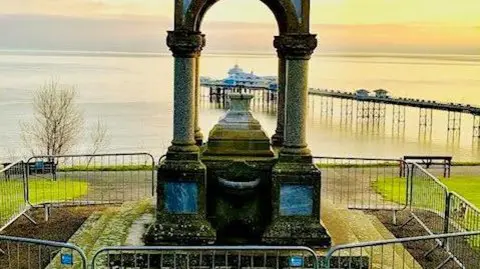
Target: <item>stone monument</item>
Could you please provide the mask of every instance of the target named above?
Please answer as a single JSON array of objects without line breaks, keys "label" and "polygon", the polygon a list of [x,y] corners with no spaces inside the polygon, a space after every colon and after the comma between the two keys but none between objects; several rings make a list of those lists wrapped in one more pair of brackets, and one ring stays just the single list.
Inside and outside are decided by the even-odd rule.
[{"label": "stone monument", "polygon": [[[274,38],[273,46],[277,49],[279,74],[277,128],[270,142],[249,111],[245,112],[249,97],[245,95],[232,96],[232,108],[212,131],[205,147],[198,123],[199,69],[200,53],[205,44],[205,37],[200,31],[201,23],[208,9],[220,0],[175,0],[175,30],[168,32],[167,43],[174,55],[174,127],[172,144],[158,170],[157,199],[157,222],[151,226],[146,236],[146,244],[195,244],[260,242],[266,244],[301,245],[326,247],[330,245],[330,237],[320,222],[320,204],[321,174],[314,164],[306,142],[307,87],[308,65],[310,57],[317,45],[316,36],[309,33],[310,0],[260,0],[274,13],[279,29],[279,35]],[[238,234],[229,234],[226,229],[233,227],[242,232]],[[270,143],[278,149],[274,155],[270,147]],[[231,116],[240,113],[243,118]],[[258,214],[264,217],[259,222]]]}]

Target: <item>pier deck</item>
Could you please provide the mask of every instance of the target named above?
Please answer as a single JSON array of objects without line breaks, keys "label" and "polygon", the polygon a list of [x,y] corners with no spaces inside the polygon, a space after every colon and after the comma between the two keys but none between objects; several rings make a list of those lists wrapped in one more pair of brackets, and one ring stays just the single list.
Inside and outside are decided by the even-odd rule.
[{"label": "pier deck", "polygon": [[[355,92],[338,91],[323,89],[309,88],[309,94],[312,95],[327,97],[352,100],[362,102],[368,102],[388,104],[402,106],[415,107],[420,108],[446,111],[470,114],[477,116],[480,116],[480,107],[477,107],[467,104],[438,102],[433,100],[425,100],[416,98],[394,97],[384,96],[386,97],[381,97],[370,95],[367,96],[359,95]],[[237,88],[239,87],[226,84],[211,84],[203,83],[200,85],[204,87],[225,88]],[[275,93],[277,91],[264,87],[251,87],[243,86],[242,89],[259,90],[267,91]],[[211,93],[214,95],[217,93]]]}]

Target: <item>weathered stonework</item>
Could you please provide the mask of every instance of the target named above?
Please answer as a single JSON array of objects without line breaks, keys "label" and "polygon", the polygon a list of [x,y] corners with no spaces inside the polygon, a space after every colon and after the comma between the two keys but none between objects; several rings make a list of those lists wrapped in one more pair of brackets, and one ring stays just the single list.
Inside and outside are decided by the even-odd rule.
[{"label": "weathered stonework", "polygon": [[[145,239],[147,245],[158,245],[171,244],[175,245],[182,244],[211,244],[215,242],[215,232],[206,218],[206,168],[199,160],[193,160],[171,161],[167,159],[161,165],[158,171],[156,223],[151,226],[146,234]],[[185,212],[171,212],[167,204],[166,185],[169,183],[193,183],[196,187],[197,197],[190,197],[195,200],[196,206],[193,211]]]},{"label": "weathered stonework", "polygon": [[199,31],[204,16],[208,9],[220,0],[197,0],[193,1],[175,0],[175,31],[168,32],[167,43],[175,57],[174,98],[174,127],[172,144],[168,150],[166,160],[162,162],[158,171],[157,198],[157,221],[150,228],[145,238],[149,245],[182,244],[212,244],[220,234],[220,243],[257,243],[293,245],[305,245],[319,247],[329,246],[330,238],[320,222],[320,171],[313,165],[310,151],[307,146],[305,135],[306,121],[308,60],[318,44],[315,35],[309,34],[309,20],[310,0],[261,0],[274,14],[278,24],[280,34],[273,42],[279,56],[279,108],[276,134],[272,137],[273,145],[283,146],[276,157],[265,133],[249,111],[236,110],[235,105],[227,115],[210,133],[208,143],[204,146],[198,120],[199,57],[206,38]]},{"label": "weathered stonework", "polygon": [[269,193],[271,172],[274,161],[274,154],[270,146],[270,141],[258,122],[250,112],[250,101],[253,96],[249,94],[230,93],[230,109],[226,114],[211,131],[201,158],[207,167],[208,203],[207,214],[217,232],[218,243],[229,244],[257,244],[261,242],[261,237],[266,226],[269,222],[271,213],[270,198],[264,193]]},{"label": "weathered stonework", "polygon": [[300,245],[315,247],[328,247],[331,243],[330,237],[320,221],[321,173],[313,163],[311,153],[307,146],[306,139],[306,124],[308,93],[307,89],[308,81],[308,61],[317,45],[316,35],[304,34],[285,34],[275,38],[274,45],[284,56],[286,60],[286,71],[285,114],[284,137],[283,146],[280,151],[278,161],[272,169],[272,223],[268,228],[263,237],[263,242],[267,244]]},{"label": "weathered stonework", "polygon": [[224,117],[213,128],[210,132],[206,149],[203,153],[203,156],[239,156],[246,157],[250,156],[255,157],[273,157],[273,153],[270,146],[270,141],[260,124],[253,116],[250,110],[250,103],[253,95],[249,94],[231,93],[229,95],[231,107]]},{"label": "weathered stonework", "polygon": [[[267,244],[298,245],[303,245],[313,247],[328,247],[331,243],[330,237],[320,221],[321,172],[313,164],[305,161],[301,162],[289,160],[290,162],[280,161],[273,167],[272,176],[272,223],[268,228],[263,237],[263,242]],[[281,188],[284,186],[304,186],[311,190],[311,212],[307,213],[304,209],[299,210],[296,215],[294,210],[285,214],[282,210],[281,202],[283,198]],[[303,203],[304,198],[299,200]],[[289,205],[294,207],[297,205]],[[289,200],[294,203],[295,201]]]},{"label": "weathered stonework", "polygon": [[194,110],[195,116],[194,120],[195,122],[195,137],[196,145],[200,147],[203,143],[203,138],[204,140],[203,134],[201,131],[199,123],[199,113],[200,83],[199,77],[200,69],[200,56],[195,59],[195,112]]},{"label": "weathered stonework", "polygon": [[306,60],[310,59],[310,58],[318,44],[317,40],[316,35],[311,34],[299,33],[293,34],[285,34],[275,37],[274,42],[274,47],[283,53],[287,59],[301,59]]},{"label": "weathered stonework", "polygon": [[190,58],[197,57],[200,55],[202,49],[205,45],[206,41],[205,36],[199,32],[187,31],[168,31],[167,40],[167,45],[172,52],[174,57],[186,57]]},{"label": "weathered stonework", "polygon": [[[284,137],[285,108],[285,101],[286,79],[287,72],[286,67],[286,61],[285,54],[281,47],[276,47],[277,51],[278,61],[278,85],[277,92],[278,90],[277,97],[277,125],[275,133],[272,137],[272,145],[275,147],[280,147],[283,145]],[[277,35],[275,38],[276,39],[280,38]],[[274,41],[274,46],[276,43]]]},{"label": "weathered stonework", "polygon": [[215,232],[206,218],[206,167],[199,159],[199,148],[196,144],[195,137],[195,130],[197,109],[196,104],[198,100],[196,99],[197,75],[196,59],[205,43],[205,37],[198,32],[176,31],[169,31],[167,39],[167,44],[172,51],[175,58],[174,65],[174,120],[173,141],[167,152],[166,160],[160,164],[158,171],[157,198],[157,208],[156,221],[149,229],[145,237],[145,243],[149,245],[180,244],[209,244],[215,242]]}]

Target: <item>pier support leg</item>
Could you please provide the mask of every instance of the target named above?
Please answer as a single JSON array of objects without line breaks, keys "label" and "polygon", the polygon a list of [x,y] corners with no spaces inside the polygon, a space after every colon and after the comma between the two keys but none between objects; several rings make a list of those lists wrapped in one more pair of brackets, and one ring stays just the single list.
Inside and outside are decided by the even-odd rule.
[{"label": "pier support leg", "polygon": [[432,135],[433,115],[433,110],[424,108],[420,108],[419,111],[419,137],[423,138],[424,139],[431,139]]},{"label": "pier support leg", "polygon": [[474,115],[473,118],[473,137],[476,138],[480,138],[480,115]]},{"label": "pier support leg", "polygon": [[340,116],[341,123],[342,123],[348,126],[350,124],[351,124],[353,117],[353,100],[349,99],[341,99],[340,102],[341,107]]},{"label": "pier support leg", "polygon": [[333,98],[325,96],[321,96],[320,98],[321,104],[320,110],[321,116],[326,116],[324,117],[332,116],[333,114]]},{"label": "pier support leg", "polygon": [[451,146],[457,146],[460,142],[461,119],[462,112],[451,111],[448,111],[447,135],[447,144]]},{"label": "pier support leg", "polygon": [[457,131],[459,132],[461,128],[461,113],[459,112],[452,111],[448,111],[448,120],[447,131],[451,131],[455,132]]},{"label": "pier support leg", "polygon": [[285,131],[284,142],[279,154],[279,158],[272,170],[272,223],[264,233],[263,240],[265,244],[290,245],[299,245],[323,247],[329,246],[331,242],[330,237],[320,222],[320,211],[321,177],[320,171],[313,163],[312,156],[306,142],[306,135],[308,95],[308,62],[313,51],[317,45],[316,35],[296,35],[282,36],[275,40],[276,44],[285,48],[287,63],[287,83],[285,97]]},{"label": "pier support leg", "polygon": [[406,118],[405,115],[406,107],[404,106],[393,105],[392,108],[392,135],[395,136],[404,136],[405,134],[405,122]]},{"label": "pier support leg", "polygon": [[375,128],[376,129],[380,129],[384,127],[385,123],[385,117],[386,105],[383,103],[376,103],[372,102],[371,104],[372,124]]},{"label": "pier support leg", "polygon": [[168,149],[165,160],[161,162],[158,170],[157,195],[156,222],[149,228],[145,238],[146,244],[153,245],[207,244],[215,241],[215,232],[206,218],[206,168],[199,158],[199,148],[195,143],[195,60],[204,44],[204,36],[198,32],[180,31],[169,31],[167,39],[167,44],[173,53],[174,58],[174,119],[172,144]]},{"label": "pier support leg", "polygon": [[284,53],[282,47],[276,46],[278,58],[278,77],[277,100],[277,125],[275,133],[272,137],[272,145],[277,147],[281,147],[283,145],[284,137],[285,108],[285,98],[286,76],[286,61]]},{"label": "pier support leg", "polygon": [[362,124],[366,121],[368,122],[371,113],[370,108],[370,102],[364,101],[357,101],[356,114],[357,118],[357,122],[359,122]]}]

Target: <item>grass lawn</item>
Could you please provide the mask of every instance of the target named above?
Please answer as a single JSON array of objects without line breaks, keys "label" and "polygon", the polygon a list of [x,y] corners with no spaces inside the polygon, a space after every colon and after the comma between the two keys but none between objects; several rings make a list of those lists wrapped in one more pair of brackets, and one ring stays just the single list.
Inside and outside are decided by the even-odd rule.
[{"label": "grass lawn", "polygon": [[[450,178],[439,178],[441,182],[448,187],[449,191],[453,191],[457,193],[465,198],[477,207],[480,208],[480,177],[468,176],[453,176]],[[383,184],[382,179],[377,180],[372,184],[375,190],[379,193],[385,198],[390,201],[399,202],[405,202],[404,194],[406,190],[405,178],[395,178],[393,179],[387,179],[393,182],[393,184]],[[415,192],[415,187],[419,188],[420,186],[414,186],[414,194]]]},{"label": "grass lawn", "polygon": [[[56,181],[52,181],[48,179],[32,180],[29,185],[30,201],[31,204],[39,204],[49,202],[72,200],[86,194],[88,190],[88,185],[86,182],[74,179],[67,178],[63,178]],[[0,225],[10,218],[14,214],[19,212],[24,207],[24,196],[23,183],[18,180],[12,180],[10,181],[4,181],[0,183]]]}]

